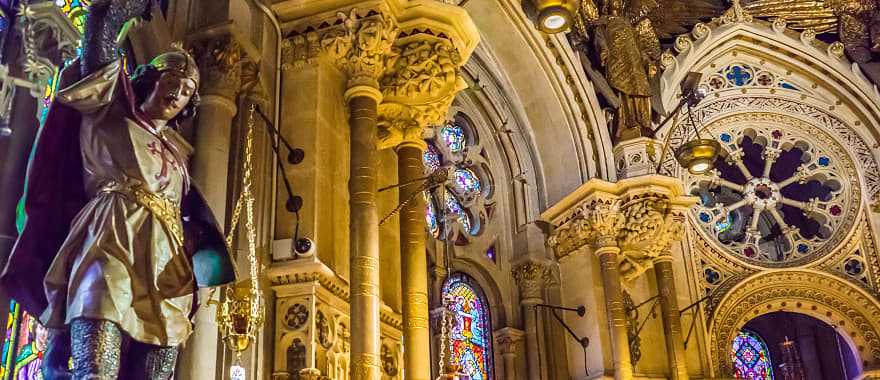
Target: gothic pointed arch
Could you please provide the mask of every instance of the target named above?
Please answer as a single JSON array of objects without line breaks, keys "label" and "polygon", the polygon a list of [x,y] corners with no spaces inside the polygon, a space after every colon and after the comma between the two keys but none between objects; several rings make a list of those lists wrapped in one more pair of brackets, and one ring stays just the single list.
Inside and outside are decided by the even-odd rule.
[{"label": "gothic pointed arch", "polygon": [[709,339],[714,376],[731,376],[734,370],[732,358],[728,355],[731,345],[741,328],[751,319],[771,312],[784,311],[806,314],[836,327],[855,353],[860,357],[863,371],[880,367],[880,305],[872,295],[833,275],[811,270],[785,270],[760,273],[747,278],[725,294],[716,307],[709,325]]}]

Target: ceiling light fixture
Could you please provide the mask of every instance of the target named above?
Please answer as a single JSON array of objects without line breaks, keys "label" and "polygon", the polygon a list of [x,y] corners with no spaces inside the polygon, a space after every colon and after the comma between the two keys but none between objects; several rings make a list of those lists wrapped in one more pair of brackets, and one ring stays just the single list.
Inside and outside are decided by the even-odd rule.
[{"label": "ceiling light fixture", "polygon": [[537,26],[543,32],[549,34],[553,34],[567,31],[573,23],[573,18],[576,8],[576,0],[533,0],[537,14]]},{"label": "ceiling light fixture", "polygon": [[[692,113],[692,107],[700,103],[708,95],[708,89],[703,85],[699,84],[702,77],[700,73],[690,72],[681,83],[682,99],[676,108],[652,132],[657,132],[680,111],[682,107],[687,106],[687,115],[696,135],[695,139],[688,141],[675,149],[674,155],[679,164],[693,174],[703,174],[713,169],[715,161],[719,155],[721,148],[720,144],[713,138],[703,138]],[[660,155],[656,172],[659,172],[670,138],[680,124],[675,124],[667,134]]]}]

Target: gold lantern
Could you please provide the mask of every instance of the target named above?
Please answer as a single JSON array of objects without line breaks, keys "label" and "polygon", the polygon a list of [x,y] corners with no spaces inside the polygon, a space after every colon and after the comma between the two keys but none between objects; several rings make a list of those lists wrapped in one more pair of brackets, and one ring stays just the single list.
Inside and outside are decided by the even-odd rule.
[{"label": "gold lantern", "polygon": [[225,236],[228,249],[232,250],[233,236],[241,216],[242,208],[245,208],[245,229],[247,241],[247,250],[249,265],[250,282],[249,286],[227,286],[223,301],[218,302],[217,320],[222,338],[227,345],[236,355],[236,362],[234,366],[244,371],[238,364],[241,354],[254,342],[264,321],[265,303],[260,287],[259,268],[259,261],[256,249],[256,238],[254,208],[255,199],[252,190],[252,175],[253,167],[252,163],[254,134],[254,119],[255,105],[251,104],[247,128],[243,167],[242,190],[233,210],[229,233]]}]

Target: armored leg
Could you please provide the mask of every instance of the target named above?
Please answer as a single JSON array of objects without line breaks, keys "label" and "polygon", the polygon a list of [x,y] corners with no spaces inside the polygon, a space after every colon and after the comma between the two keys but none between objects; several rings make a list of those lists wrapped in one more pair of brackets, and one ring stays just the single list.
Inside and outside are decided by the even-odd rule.
[{"label": "armored leg", "polygon": [[70,325],[70,331],[72,343],[73,371],[73,380],[116,380],[119,372],[122,334],[118,326],[112,322],[98,319],[79,318],[72,321]]},{"label": "armored leg", "polygon": [[158,346],[132,341],[130,346],[126,355],[126,367],[123,371],[129,378],[137,380],[167,380],[171,379],[179,351],[179,347],[174,347]]}]

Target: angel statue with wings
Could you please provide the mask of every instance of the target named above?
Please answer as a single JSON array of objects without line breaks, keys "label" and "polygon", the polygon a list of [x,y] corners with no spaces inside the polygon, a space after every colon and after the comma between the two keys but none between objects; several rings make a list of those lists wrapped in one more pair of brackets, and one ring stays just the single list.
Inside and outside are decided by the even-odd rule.
[{"label": "angel statue with wings", "polygon": [[817,34],[838,32],[839,41],[843,43],[848,56],[862,67],[875,83],[880,83],[880,24],[880,5],[876,0],[751,0],[743,2],[743,8],[752,16],[786,20],[787,27],[797,30],[812,30]]},{"label": "angel statue with wings", "polygon": [[713,0],[604,0],[599,4],[591,0],[582,0],[575,22],[578,32],[585,38],[592,40],[600,64],[604,69],[604,77],[617,96],[619,103],[612,125],[612,137],[618,142],[651,135],[652,127],[651,102],[652,91],[650,79],[657,73],[661,50],[659,38],[686,32],[688,27],[706,17],[715,16],[721,9]]}]

